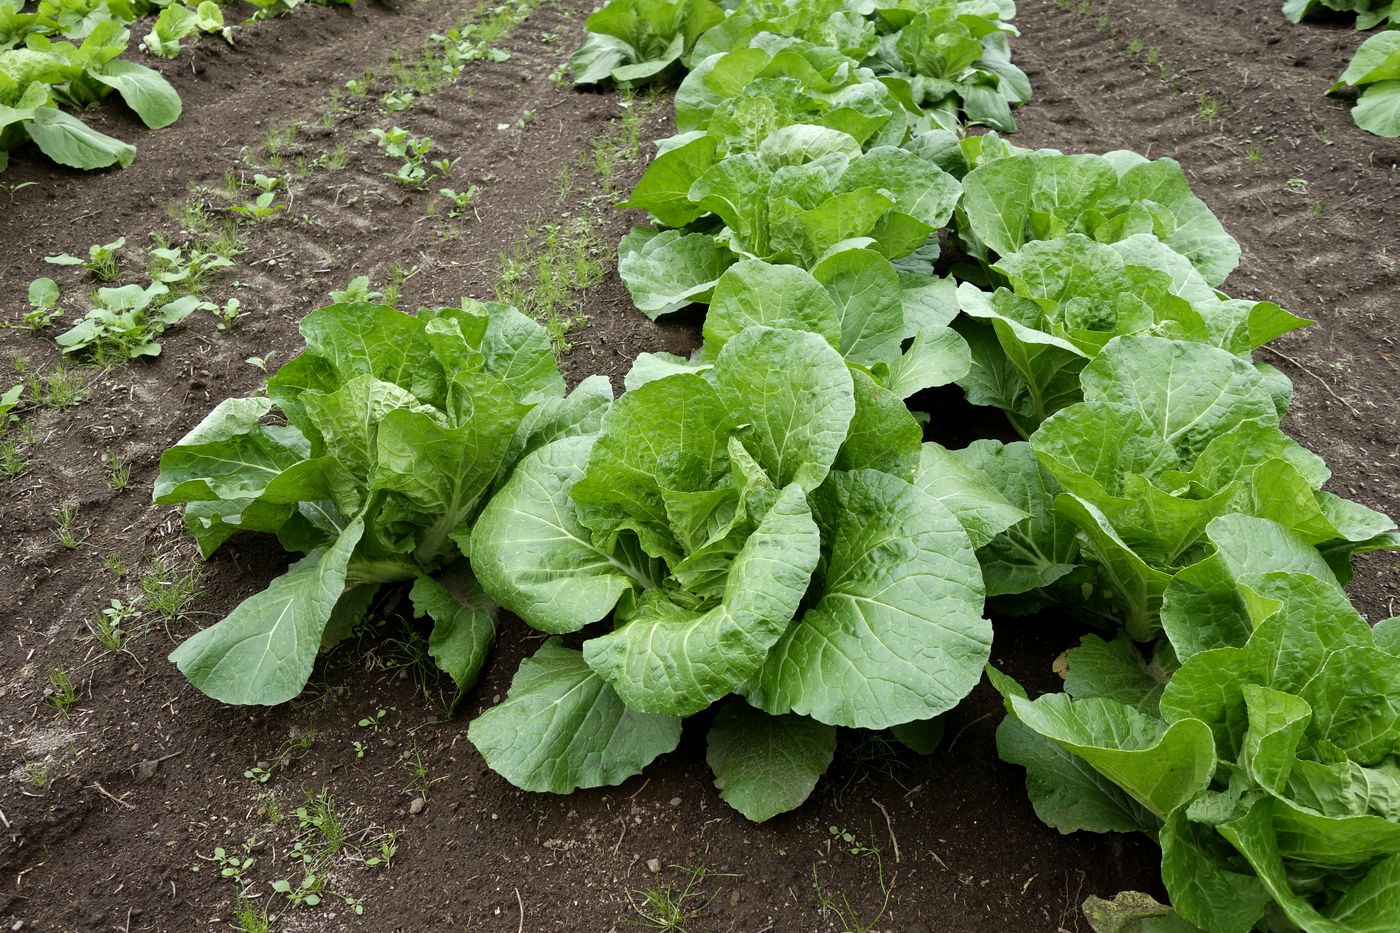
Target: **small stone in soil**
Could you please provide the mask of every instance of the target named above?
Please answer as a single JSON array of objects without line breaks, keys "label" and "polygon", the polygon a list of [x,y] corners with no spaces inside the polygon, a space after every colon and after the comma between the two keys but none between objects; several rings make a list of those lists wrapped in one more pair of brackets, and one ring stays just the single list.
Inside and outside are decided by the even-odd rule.
[{"label": "small stone in soil", "polygon": [[426,801],[421,797],[415,797],[411,802],[409,806],[409,815],[417,815],[421,813],[425,807]]},{"label": "small stone in soil", "polygon": [[655,874],[660,872],[661,868],[661,864],[660,860],[656,858],[647,860],[646,865],[649,871]]},{"label": "small stone in soil", "polygon": [[672,797],[669,802],[672,807],[676,807],[681,805],[682,801],[681,797]]}]

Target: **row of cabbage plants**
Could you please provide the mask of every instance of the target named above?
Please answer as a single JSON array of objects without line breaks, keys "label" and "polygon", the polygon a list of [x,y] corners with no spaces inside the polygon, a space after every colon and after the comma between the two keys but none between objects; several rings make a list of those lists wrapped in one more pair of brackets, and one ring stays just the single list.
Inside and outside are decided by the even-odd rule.
[{"label": "row of cabbage plants", "polygon": [[[1389,518],[1325,491],[1326,465],[1280,430],[1292,385],[1252,355],[1264,343],[1308,323],[1273,304],[1220,292],[1240,250],[1170,159],[1021,150],[994,133],[968,135],[967,120],[1010,130],[1010,106],[1030,96],[1007,51],[1014,5],[997,0],[711,4],[704,0],[616,0],[590,18],[575,77],[628,84],[678,76],[677,123],[628,201],[654,218],[622,241],[619,268],[640,309],[652,317],[704,303],[703,345],[689,357],[641,353],[618,399],[600,376],[566,393],[543,331],[509,307],[472,303],[410,315],[374,305],[340,304],[307,317],[307,351],[270,378],[266,398],[229,400],[163,457],[158,501],[181,503],[206,553],[240,529],[273,532],[301,558],[288,572],[172,655],[196,686],[225,702],[281,703],[303,688],[319,650],[375,623],[394,584],[407,583],[416,613],[432,618],[431,654],[464,691],[478,676],[494,640],[499,606],[550,637],[520,668],[505,699],[472,722],[467,735],[491,767],[520,788],[561,793],[622,782],[679,744],[684,718],[706,712],[708,759],[723,799],[754,821],[799,807],[834,758],[838,728],[884,730],[919,751],[936,746],[940,719],[987,674],[1006,699],[1000,755],[1023,768],[1038,815],[1061,831],[1142,831],[1159,839],[1170,906],[1131,900],[1138,928],[1095,915],[1104,930],[1384,930],[1400,907],[1400,620],[1368,625],[1343,593],[1355,553],[1400,545]],[[1069,656],[1064,692],[1034,698],[988,664],[994,615],[1026,614],[1053,605],[1091,629]],[[936,415],[918,410],[918,392],[953,383],[1023,440],[980,440],[955,451],[923,439]]]}]

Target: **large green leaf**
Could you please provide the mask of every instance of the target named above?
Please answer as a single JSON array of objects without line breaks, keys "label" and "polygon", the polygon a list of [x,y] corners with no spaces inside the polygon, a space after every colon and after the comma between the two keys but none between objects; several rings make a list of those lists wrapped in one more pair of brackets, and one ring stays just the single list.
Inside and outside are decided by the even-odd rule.
[{"label": "large green leaf", "polygon": [[468,737],[490,767],[516,786],[526,790],[568,793],[579,788],[616,785],[636,774],[658,756],[673,750],[680,741],[680,718],[641,713],[628,709],[608,684],[585,664],[582,653],[565,647],[552,637],[530,658],[522,662],[505,701],[482,714],[469,726]]},{"label": "large green leaf", "polygon": [[1390,138],[1400,137],[1400,79],[1382,82],[1366,87],[1353,110],[1354,121],[1362,129],[1381,137]]},{"label": "large green leaf", "polygon": [[969,462],[972,458],[965,452],[951,452],[936,443],[929,442],[922,445],[918,469],[913,484],[938,500],[959,519],[975,548],[982,548],[1006,530],[1029,517],[1027,512],[1011,504],[997,487],[995,479]]},{"label": "large green leaf", "polygon": [[746,693],[752,703],[770,713],[799,712],[833,725],[880,728],[939,715],[954,706],[974,687],[990,651],[991,627],[982,616],[982,577],[966,533],[952,513],[931,497],[902,480],[870,470],[834,474],[812,496],[817,523],[822,530],[823,559],[809,597],[813,606],[784,633]]},{"label": "large green leaf", "polygon": [[1119,404],[1138,411],[1155,434],[1173,445],[1182,457],[1197,455],[1211,439],[1244,421],[1255,420],[1277,423],[1277,412],[1265,381],[1249,363],[1221,350],[1198,344],[1149,336],[1117,337],[1083,372],[1081,379],[1086,400]]},{"label": "large green leaf", "polygon": [[1075,701],[1062,694],[1047,694],[1033,702],[1017,696],[1009,698],[1013,711],[1022,724],[1055,741],[1083,759],[1162,819],[1197,795],[1208,783],[1216,768],[1215,746],[1208,726],[1195,720],[1183,720],[1164,728],[1161,721],[1111,699],[1093,698]]},{"label": "large green leaf", "polygon": [[806,590],[820,553],[819,535],[801,486],[787,487],[737,553],[727,574],[721,603],[705,613],[687,609],[658,591],[643,598],[636,614],[615,632],[585,642],[583,652],[587,663],[610,683],[630,709],[681,716],[701,711],[752,677],[789,624]]},{"label": "large green leaf", "polygon": [[148,67],[122,59],[113,59],[99,70],[89,69],[88,74],[100,82],[116,89],[126,103],[150,129],[159,129],[173,124],[181,114],[182,104],[179,95],[163,76]]},{"label": "large green leaf", "polygon": [[290,700],[302,691],[312,671],[324,629],[344,589],[347,564],[365,529],[362,520],[352,521],[331,547],[305,556],[262,591],[248,598],[224,619],[183,642],[169,657],[193,684],[206,694],[225,703],[273,705]]},{"label": "large green leaf", "polygon": [[494,615],[495,607],[468,572],[452,578],[453,590],[428,576],[420,576],[414,583],[409,595],[415,612],[433,619],[434,625],[429,640],[429,653],[439,668],[451,677],[460,695],[474,685],[495,642],[496,630]]},{"label": "large green leaf", "polygon": [[637,308],[653,320],[696,301],[706,301],[726,268],[733,263],[735,256],[708,235],[671,230],[662,232],[637,227],[619,243],[618,271]]},{"label": "large green leaf", "polygon": [[715,775],[715,782],[724,800],[752,821],[761,822],[800,806],[807,798],[832,760],[836,745],[836,728],[794,714],[771,716],[737,699],[730,701],[717,716],[708,733],[707,761]]},{"label": "large green leaf", "polygon": [[795,482],[810,491],[822,483],[843,444],[855,412],[852,378],[839,353],[818,334],[753,326],[727,343],[707,376],[712,381],[717,401],[739,431],[742,443],[778,488]]},{"label": "large green leaf", "polygon": [[1038,817],[1045,823],[1063,833],[1079,831],[1104,832],[1153,832],[1159,822],[1151,812],[1087,761],[1052,739],[1042,735],[1012,716],[1007,716],[998,727],[996,737],[998,754],[1002,760],[1025,768],[1027,793]]},{"label": "large green leaf", "polygon": [[952,454],[969,469],[983,476],[1011,505],[1028,515],[978,549],[978,558],[982,565],[989,596],[1020,594],[1050,586],[1074,570],[1081,559],[1075,524],[1054,510],[1055,499],[1060,493],[1060,486],[1036,458],[1029,444],[1020,442],[1004,445],[996,441],[982,440]]},{"label": "large green leaf", "polygon": [[270,481],[294,464],[306,458],[308,450],[304,440],[294,431],[264,429],[258,422],[271,411],[271,401],[255,398],[236,398],[223,401],[197,426],[162,455],[160,472],[154,487],[154,501],[163,505],[215,498],[254,498],[262,492]]},{"label": "large green leaf", "polygon": [[441,408],[445,406],[448,381],[423,322],[387,306],[361,304],[353,305],[339,304],[315,310],[303,319],[300,329],[310,351],[332,363],[340,378],[330,386],[311,386],[327,392],[359,374],[367,374],[382,382],[391,383],[410,393],[421,402]]},{"label": "large green leaf", "polygon": [[483,509],[471,534],[471,564],[482,585],[494,600],[538,630],[555,633],[575,631],[606,616],[626,590],[654,585],[647,565],[595,547],[590,532],[580,523],[569,491],[583,474],[596,439],[591,436],[563,438],[543,447],[524,458],[503,487]]},{"label": "large green leaf", "polygon": [[812,269],[813,276],[823,284],[836,305],[839,328],[836,345],[849,360],[867,367],[882,362],[890,365],[900,356],[900,342],[905,335],[906,325],[901,284],[898,273],[888,259],[871,249],[850,249],[837,252],[825,258]]},{"label": "large green leaf", "polygon": [[645,551],[652,556],[680,560],[681,548],[674,536],[663,493],[664,489],[704,489],[712,485],[727,467],[727,439],[740,415],[728,407],[708,380],[694,373],[681,373],[647,383],[619,398],[604,416],[603,431],[593,451],[585,475],[574,484],[571,495],[581,508],[580,517],[602,548],[615,550],[619,534],[630,532],[638,536]]},{"label": "large green leaf", "polygon": [[1184,807],[1172,814],[1158,836],[1162,851],[1162,877],[1173,906],[1182,917],[1204,929],[1224,933],[1249,933],[1264,914],[1270,902],[1269,893],[1250,869],[1230,848],[1213,826],[1192,822]]},{"label": "large green leaf", "polygon": [[135,147],[92,129],[70,115],[52,107],[39,107],[24,125],[26,132],[44,154],[59,164],[86,170],[104,168],[116,164],[123,168],[129,166],[135,157]]},{"label": "large green leaf", "polygon": [[774,265],[758,260],[746,260],[729,267],[718,280],[704,323],[704,342],[702,358],[712,362],[726,343],[747,327],[762,326],[809,331],[825,338],[835,347],[841,346],[842,336],[840,311],[821,283],[805,270],[789,265]]}]

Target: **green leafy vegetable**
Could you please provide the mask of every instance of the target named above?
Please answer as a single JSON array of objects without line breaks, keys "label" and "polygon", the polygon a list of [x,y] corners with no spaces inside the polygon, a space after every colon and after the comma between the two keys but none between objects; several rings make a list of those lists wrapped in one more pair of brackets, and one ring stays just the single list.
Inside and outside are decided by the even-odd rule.
[{"label": "green leafy vegetable", "polygon": [[1391,30],[1376,34],[1364,42],[1347,68],[1332,87],[1329,94],[1347,86],[1357,88],[1361,91],[1352,115],[1359,127],[1378,136],[1391,138],[1400,137],[1400,31]]},{"label": "green leafy vegetable", "polygon": [[[428,651],[462,691],[474,681],[494,637],[493,608],[458,562],[457,540],[465,540],[478,511],[519,457],[549,441],[596,428],[600,386],[590,381],[566,398],[544,330],[512,308],[467,302],[463,307],[421,311],[415,318],[381,305],[339,304],[311,313],[301,325],[308,348],[269,379],[266,398],[229,399],[162,457],[154,495],[159,504],[185,503],[185,519],[206,557],[238,530],[276,533],[287,550],[308,554],[261,593],[247,599],[222,621],[184,642],[171,656],[198,688],[225,702],[274,704],[299,694],[322,645],[344,635],[332,623],[334,613],[365,607],[383,585],[412,581],[414,609],[435,620]],[[275,409],[287,424],[264,423]]]},{"label": "green leafy vegetable", "polygon": [[[1066,692],[1032,700],[1002,675],[993,676],[1010,713],[998,736],[1002,756],[1026,767],[1028,786],[1040,814],[1063,831],[1140,829],[1157,835],[1163,851],[1163,877],[1176,918],[1205,930],[1244,933],[1280,914],[1305,931],[1380,930],[1396,916],[1395,873],[1400,860],[1400,821],[1395,802],[1400,785],[1400,710],[1392,700],[1400,680],[1400,658],[1376,647],[1368,624],[1352,610],[1334,579],[1305,572],[1264,571],[1244,573],[1212,595],[1220,612],[1245,611],[1249,633],[1243,641],[1202,650],[1185,660],[1160,693],[1159,710],[1150,701],[1160,690],[1155,678],[1141,678],[1136,690],[1120,676],[1124,667],[1091,660],[1103,645],[1091,638],[1070,654]],[[1152,819],[1123,819],[1132,803],[1147,809]]]},{"label": "green leafy vegetable", "polygon": [[[749,324],[724,340],[710,362],[638,382],[609,409],[597,437],[560,440],[531,453],[484,510],[471,537],[472,562],[488,595],[530,624],[551,633],[577,631],[613,612],[615,630],[583,641],[582,658],[630,709],[658,715],[686,716],[738,691],[758,710],[729,713],[717,723],[711,754],[728,799],[754,819],[800,804],[829,759],[818,723],[876,728],[929,719],[947,710],[971,689],[990,647],[990,629],[981,615],[981,580],[967,530],[940,500],[911,483],[920,462],[919,431],[897,399],[885,410],[877,387],[818,334]],[[789,762],[778,777],[734,750],[730,730],[761,730]],[[967,498],[997,499],[965,476]],[[891,429],[867,432],[861,425],[890,418]],[[501,750],[481,748],[493,768]],[[984,517],[983,529],[1006,526]],[[893,472],[869,469],[877,461]]]},{"label": "green leafy vegetable", "polygon": [[703,32],[724,18],[724,9],[709,0],[612,0],[586,20],[587,37],[582,47],[574,53],[570,63],[576,84],[595,84],[611,78],[619,87],[634,87],[654,80],[678,63]]}]

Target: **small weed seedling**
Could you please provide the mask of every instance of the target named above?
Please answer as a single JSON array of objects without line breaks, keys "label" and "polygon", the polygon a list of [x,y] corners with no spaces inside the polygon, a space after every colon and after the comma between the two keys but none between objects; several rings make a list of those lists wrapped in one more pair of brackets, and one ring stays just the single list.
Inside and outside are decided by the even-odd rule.
[{"label": "small weed seedling", "polygon": [[24,457],[24,447],[14,441],[6,439],[0,439],[0,479],[8,479],[19,475],[29,463]]},{"label": "small weed seedling", "polygon": [[25,761],[23,764],[24,769],[29,778],[31,784],[37,789],[42,789],[48,784],[49,778],[47,765],[43,762],[37,762]]},{"label": "small weed seedling", "polygon": [[350,98],[357,99],[362,99],[367,95],[374,78],[373,72],[366,72],[361,78],[347,80],[344,86],[346,93]]},{"label": "small weed seedling", "polygon": [[237,298],[230,298],[221,309],[216,307],[213,309],[217,319],[217,329],[221,331],[228,331],[233,329],[244,314],[240,302]]},{"label": "small weed seedling", "polygon": [[103,467],[107,474],[107,482],[110,488],[117,490],[122,490],[128,486],[130,478],[130,464],[122,460],[120,456],[113,451],[109,450],[103,452],[101,458]]},{"label": "small weed seedling", "polygon": [[330,293],[329,300],[335,304],[377,303],[383,298],[382,293],[373,290],[368,276],[362,275],[354,278],[341,290],[334,290]]},{"label": "small weed seedling", "polygon": [[1218,98],[1211,94],[1203,93],[1198,98],[1198,113],[1201,119],[1208,121],[1218,118],[1220,105]]},{"label": "small weed seedling", "polygon": [[386,832],[379,840],[379,854],[366,858],[364,863],[366,867],[388,869],[397,853],[397,845],[398,831],[392,830]]},{"label": "small weed seedling", "polygon": [[314,732],[307,732],[290,738],[280,746],[270,759],[246,770],[243,775],[247,779],[262,784],[267,783],[275,771],[289,761],[302,756],[313,746],[315,737]]},{"label": "small weed seedling", "polygon": [[175,559],[169,555],[154,555],[150,561],[149,568],[138,583],[143,594],[143,604],[146,609],[154,613],[167,623],[182,618],[197,592],[198,586],[198,568],[193,564],[183,571],[177,568]]},{"label": "small weed seedling", "polygon": [[221,877],[239,879],[253,866],[256,860],[246,854],[242,857],[231,855],[222,847],[216,847],[208,860],[213,861],[219,866]]},{"label": "small weed seedling", "polygon": [[371,729],[372,733],[377,734],[381,723],[386,714],[386,710],[382,709],[377,709],[375,713],[359,720],[357,724],[358,727]]},{"label": "small weed seedling", "polygon": [[124,578],[128,572],[128,568],[126,564],[125,557],[119,552],[114,551],[106,555],[104,559],[104,564],[107,570],[115,577],[119,579]]},{"label": "small weed seedling", "polygon": [[261,223],[269,219],[279,212],[286,209],[286,205],[275,203],[276,191],[264,191],[255,198],[240,205],[231,205],[228,210],[256,223]]},{"label": "small weed seedling", "polygon": [[58,364],[45,373],[28,373],[26,377],[31,401],[43,407],[59,410],[75,407],[85,400],[88,394],[82,375]]},{"label": "small weed seedling", "polygon": [[159,245],[148,253],[151,259],[147,272],[153,282],[159,282],[185,294],[201,294],[205,288],[207,277],[213,272],[234,265],[230,259],[213,251],[206,251],[192,247],[187,251],[179,246]]},{"label": "small weed seedling", "polygon": [[[716,895],[705,896],[699,889],[704,880],[712,875],[703,865],[694,867],[671,866],[687,874],[686,884],[681,888],[668,882],[661,882],[649,888],[630,892],[629,901],[640,920],[626,919],[626,925],[646,928],[667,933],[687,933],[686,924],[698,918],[710,905]],[[733,875],[720,875],[727,878]]]},{"label": "small weed seedling", "polygon": [[390,158],[403,160],[397,172],[384,174],[400,183],[420,190],[426,187],[428,175],[427,155],[433,147],[434,143],[431,137],[414,137],[404,128],[394,127],[387,131],[376,128],[370,130],[380,147]]},{"label": "small weed seedling", "polygon": [[166,329],[182,321],[195,311],[214,307],[190,295],[163,303],[157,302],[169,293],[169,288],[164,283],[154,282],[145,288],[134,284],[113,288],[97,289],[94,305],[80,322],[54,339],[65,353],[87,351],[102,366],[144,357],[157,356],[162,351],[158,339]]},{"label": "small weed seedling", "polygon": [[525,240],[501,255],[498,277],[495,287],[497,300],[516,307],[533,317],[545,327],[555,348],[567,349],[567,334],[586,320],[582,312],[582,292],[602,281],[603,265],[598,256],[600,248],[595,230],[587,220],[580,218],[570,226],[548,223],[527,232]]},{"label": "small weed seedling", "polygon": [[102,281],[114,281],[120,274],[120,263],[115,254],[125,246],[125,236],[106,244],[94,245],[89,248],[89,258],[85,260],[69,254],[61,254],[45,257],[45,262],[56,265],[67,266],[82,266]]},{"label": "small weed seedling", "polygon": [[108,607],[103,609],[89,625],[90,632],[99,645],[106,650],[114,652],[124,650],[129,636],[128,624],[140,618],[142,612],[136,605],[125,603],[121,599],[113,598]]},{"label": "small weed seedling", "polygon": [[22,317],[23,326],[36,333],[52,325],[63,312],[58,306],[60,295],[57,285],[51,278],[42,277],[31,281],[28,290],[28,300],[31,310]]},{"label": "small weed seedling", "polygon": [[411,758],[403,762],[403,766],[410,772],[410,780],[404,789],[405,794],[411,794],[425,801],[429,800],[429,793],[432,785],[446,779],[445,776],[431,779],[429,767],[423,759],[420,750],[415,747]]},{"label": "small weed seedling", "polygon": [[380,101],[380,111],[385,114],[402,112],[411,108],[415,100],[415,96],[412,92],[404,90],[391,90],[383,95]]},{"label": "small weed seedling", "polygon": [[840,848],[851,855],[860,858],[873,858],[876,866],[878,886],[884,898],[876,914],[868,920],[862,920],[860,914],[844,893],[840,894],[839,902],[823,888],[819,878],[816,863],[812,867],[812,871],[816,902],[823,915],[833,914],[844,933],[871,933],[887,912],[893,889],[892,883],[887,883],[884,873],[881,851],[872,844],[864,843],[852,833],[845,829],[832,825],[828,829],[831,839]]},{"label": "small weed seedling", "polygon": [[86,535],[80,539],[74,529],[78,514],[77,506],[64,505],[55,511],[53,516],[56,524],[54,531],[55,538],[66,549],[73,550],[81,546],[86,539]]},{"label": "small weed seedling", "polygon": [[37,182],[32,181],[20,182],[22,183],[1,185],[6,191],[12,204],[16,194],[20,191],[26,188],[37,185]]},{"label": "small weed seedling", "polygon": [[240,898],[234,909],[233,920],[233,928],[236,933],[269,933],[272,929],[272,921],[267,907],[257,905],[245,898]]},{"label": "small weed seedling", "polygon": [[69,717],[71,709],[76,703],[78,698],[75,688],[67,672],[62,668],[54,668],[48,674],[48,685],[44,691],[45,700],[54,708],[61,718],[65,719]]},{"label": "small weed seedling", "polygon": [[462,217],[467,211],[471,203],[478,193],[478,187],[474,185],[461,193],[450,188],[439,188],[439,194],[448,200],[452,206],[448,212],[448,216],[454,219]]}]

